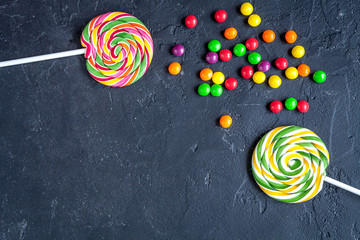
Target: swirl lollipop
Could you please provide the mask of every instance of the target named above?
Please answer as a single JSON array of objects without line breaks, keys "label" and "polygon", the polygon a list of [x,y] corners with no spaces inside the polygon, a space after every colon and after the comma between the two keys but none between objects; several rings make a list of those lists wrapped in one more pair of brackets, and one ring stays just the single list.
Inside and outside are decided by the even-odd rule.
[{"label": "swirl lollipop", "polygon": [[255,149],[252,158],[252,170],[254,178],[261,189],[269,196],[277,200],[290,203],[294,203],[303,202],[309,200],[315,196],[321,191],[324,181],[331,183],[337,186],[354,193],[360,196],[360,190],[352,187],[326,176],[326,169],[329,164],[329,153],[323,141],[313,132],[305,128],[294,126],[284,126],[273,129],[262,137]]}]

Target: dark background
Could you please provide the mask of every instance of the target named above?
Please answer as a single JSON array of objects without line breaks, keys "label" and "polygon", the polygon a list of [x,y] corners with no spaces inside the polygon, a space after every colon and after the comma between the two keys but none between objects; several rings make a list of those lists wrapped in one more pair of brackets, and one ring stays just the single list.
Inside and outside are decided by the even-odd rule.
[{"label": "dark background", "polygon": [[[94,81],[87,72],[84,58],[79,56],[0,69],[0,239],[263,239],[360,239],[360,197],[325,183],[324,188],[313,200],[298,204],[288,204],[276,201],[265,195],[252,178],[250,160],[253,149],[262,135],[276,126],[293,124],[309,128],[322,137],[330,152],[331,160],[327,173],[331,177],[360,188],[359,117],[360,68],[359,5],[357,1],[270,1],[262,0],[252,1],[256,13],[262,17],[262,24],[256,28],[250,28],[238,9],[243,1],[128,1],[2,0],[0,4],[0,60],[5,60],[80,48],[80,35],[84,26],[94,17],[109,11],[123,11],[135,15],[149,28],[154,40],[154,59],[146,75],[138,82],[126,88],[109,88]],[[307,63],[313,71],[322,70],[329,76],[325,83],[317,84],[307,77],[288,81],[282,73],[274,68],[268,74],[282,74],[283,84],[279,89],[271,89],[266,83],[259,85],[240,77],[239,70],[247,62],[246,57],[234,58],[228,63],[218,62],[210,67],[238,80],[240,85],[235,91],[225,91],[221,97],[200,97],[196,92],[197,86],[202,83],[198,74],[201,69],[208,66],[204,60],[207,42],[218,38],[227,49],[251,37],[258,37],[265,29],[273,29],[277,35],[276,41],[268,45],[261,41],[258,51],[266,59],[272,61],[281,56],[288,57],[290,66]],[[288,97],[308,100],[311,108],[307,114],[284,110],[278,114],[270,113],[267,105],[273,100],[283,100]],[[295,60],[287,52],[293,45],[286,44],[279,36],[293,28],[298,34],[298,42],[306,48],[305,58]],[[218,126],[218,118],[224,114],[230,114],[235,122],[227,131]],[[228,20],[221,24],[213,20],[213,13],[221,7],[228,12]],[[181,75],[171,76],[167,71],[167,66],[174,61],[180,62],[183,70]],[[198,25],[193,29],[186,28],[182,22],[189,13],[198,16]],[[181,42],[187,51],[183,57],[176,57],[170,54],[171,46]],[[223,31],[228,27],[235,27],[239,34],[235,40],[224,40]]]}]

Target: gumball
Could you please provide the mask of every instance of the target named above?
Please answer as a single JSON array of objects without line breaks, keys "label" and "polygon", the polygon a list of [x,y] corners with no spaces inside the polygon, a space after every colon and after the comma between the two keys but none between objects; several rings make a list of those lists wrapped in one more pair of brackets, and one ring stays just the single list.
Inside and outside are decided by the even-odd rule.
[{"label": "gumball", "polygon": [[272,101],[270,105],[270,110],[275,113],[279,113],[281,110],[282,112],[283,106],[281,102],[282,101],[275,100],[276,101]]},{"label": "gumball", "polygon": [[261,20],[260,16],[256,14],[253,14],[248,18],[248,22],[250,26],[254,27],[258,26],[261,22]]},{"label": "gumball", "polygon": [[269,79],[269,84],[271,88],[277,88],[281,85],[282,81],[280,77],[276,75],[272,75]]},{"label": "gumball", "polygon": [[236,79],[234,78],[230,78],[226,79],[226,80],[224,85],[226,89],[230,90],[234,90],[238,85],[238,83]]},{"label": "gumball", "polygon": [[299,75],[303,77],[305,77],[309,75],[310,73],[310,69],[308,65],[304,64],[300,64],[297,68],[298,72]]},{"label": "gumball", "polygon": [[288,79],[296,79],[298,76],[298,70],[294,67],[290,67],[285,70],[285,74]]},{"label": "gumball", "polygon": [[295,42],[297,39],[297,33],[296,35],[295,31],[291,30],[289,31],[285,34],[285,38],[286,42],[290,43],[290,44]]},{"label": "gumball", "polygon": [[176,44],[172,49],[172,51],[173,55],[178,56],[182,56],[184,54],[185,50],[183,46],[184,45],[178,44]]},{"label": "gumball", "polygon": [[229,40],[231,40],[235,38],[236,38],[237,34],[237,30],[235,28],[231,27],[232,28],[227,28],[224,33],[225,38]]},{"label": "gumball", "polygon": [[245,45],[241,44],[236,44],[233,49],[234,54],[239,57],[243,56],[246,52],[246,48]]},{"label": "gumball", "polygon": [[199,95],[204,96],[205,96],[209,95],[210,91],[210,87],[209,84],[204,83],[202,84],[198,87],[198,91]]},{"label": "gumball", "polygon": [[261,59],[261,55],[260,54],[256,52],[253,52],[248,55],[248,59],[249,63],[255,65],[259,63],[260,63]]},{"label": "gumball", "polygon": [[207,53],[206,57],[206,61],[210,64],[213,64],[217,62],[218,60],[218,54],[215,52],[211,52]]},{"label": "gumball", "polygon": [[212,81],[216,84],[222,84],[224,82],[225,78],[224,74],[221,72],[215,72],[212,77]]},{"label": "gumball", "polygon": [[321,83],[325,81],[326,79],[326,73],[322,71],[316,71],[313,75],[313,80],[318,83]]},{"label": "gumball", "polygon": [[244,66],[243,68],[242,66],[241,73],[242,77],[246,79],[250,79],[253,75],[254,72],[252,67],[250,66]]},{"label": "gumball", "polygon": [[218,10],[217,12],[216,10],[215,16],[215,20],[220,23],[224,22],[227,18],[227,14],[225,10]]},{"label": "gumball", "polygon": [[286,99],[285,103],[285,107],[289,110],[293,110],[296,109],[297,105],[297,100],[295,98],[289,97],[291,98]]},{"label": "gumball", "polygon": [[195,16],[194,15],[190,15],[186,17],[185,20],[185,25],[189,28],[194,28],[197,24],[197,20]]},{"label": "gumball", "polygon": [[253,74],[252,78],[255,83],[260,84],[262,83],[266,80],[266,76],[264,72],[258,71]]},{"label": "gumball", "polygon": [[297,109],[302,113],[304,113],[308,112],[309,108],[309,106],[308,102],[307,102],[303,100],[299,101],[297,105]]},{"label": "gumball", "polygon": [[258,46],[258,41],[254,38],[249,38],[245,43],[246,48],[249,50],[255,50]]},{"label": "gumball", "polygon": [[174,62],[170,64],[168,68],[169,73],[173,75],[176,75],[180,73],[181,69],[181,65],[177,62]]},{"label": "gumball", "polygon": [[287,68],[288,66],[288,62],[286,58],[281,57],[275,60],[275,65],[278,69],[282,70]]},{"label": "gumball", "polygon": [[266,72],[270,70],[271,65],[270,62],[269,62],[265,60],[263,61],[261,61],[257,66],[258,70],[262,72]]},{"label": "gumball", "polygon": [[223,91],[222,86],[218,84],[215,84],[211,86],[210,91],[212,95],[213,96],[218,97],[222,95]]},{"label": "gumball", "polygon": [[274,41],[275,39],[275,35],[274,31],[270,30],[267,30],[263,32],[262,37],[265,42],[270,43]]},{"label": "gumball", "polygon": [[220,119],[219,124],[220,122],[220,125],[224,128],[229,128],[232,124],[232,118],[228,115],[223,115]]},{"label": "gumball", "polygon": [[221,49],[221,45],[220,41],[216,40],[212,40],[208,43],[208,47],[211,52],[217,52]]},{"label": "gumball", "polygon": [[292,53],[293,57],[298,58],[300,58],[304,56],[305,52],[305,51],[304,47],[303,47],[299,45],[295,46],[292,50]]},{"label": "gumball", "polygon": [[247,16],[251,14],[252,14],[253,10],[253,6],[250,3],[246,2],[242,4],[240,8],[241,13],[245,16]]},{"label": "gumball", "polygon": [[220,49],[219,55],[220,59],[225,62],[229,61],[230,59],[231,61],[232,55],[232,54],[230,50],[226,49],[222,49],[221,51]]},{"label": "gumball", "polygon": [[202,69],[200,73],[200,77],[203,81],[207,81],[211,79],[213,75],[213,71],[212,70],[208,68],[203,68],[205,69]]}]

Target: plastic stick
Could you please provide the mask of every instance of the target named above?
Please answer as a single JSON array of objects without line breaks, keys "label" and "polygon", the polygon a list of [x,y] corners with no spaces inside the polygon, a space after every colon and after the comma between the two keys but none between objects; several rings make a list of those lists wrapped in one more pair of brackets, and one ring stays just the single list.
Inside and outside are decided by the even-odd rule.
[{"label": "plastic stick", "polygon": [[360,190],[356,188],[352,187],[348,185],[338,181],[327,176],[324,179],[324,181],[334,185],[348,191],[360,196]]}]

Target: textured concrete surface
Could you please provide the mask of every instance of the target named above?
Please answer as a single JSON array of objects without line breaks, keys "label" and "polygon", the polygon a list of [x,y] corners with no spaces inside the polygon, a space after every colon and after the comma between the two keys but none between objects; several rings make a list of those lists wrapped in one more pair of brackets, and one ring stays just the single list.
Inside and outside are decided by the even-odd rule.
[{"label": "textured concrete surface", "polygon": [[[323,191],[311,201],[300,204],[285,204],[268,198],[255,184],[250,169],[250,158],[255,144],[264,133],[276,126],[293,124],[306,127],[316,132],[328,146],[331,156],[327,175],[360,188],[359,118],[360,67],[359,6],[358,1],[290,1],[286,0],[268,1],[263,0],[251,1],[264,22],[257,28],[250,28],[244,22],[246,18],[239,13],[240,1],[139,1],[1,0],[0,5],[0,60],[43,54],[80,48],[79,38],[84,25],[94,17],[105,12],[118,10],[128,12],[138,17],[149,27],[154,39],[155,56],[148,72],[137,84],[121,89],[105,87],[92,79],[87,72],[82,56],[0,69],[0,239],[263,239],[360,239],[360,197],[325,184]],[[328,80],[320,86],[309,79],[285,80],[279,89],[273,90],[266,84],[256,85],[239,77],[239,69],[246,63],[245,58],[235,58],[227,63],[217,63],[211,67],[239,80],[239,87],[233,92],[226,91],[221,98],[199,97],[194,89],[201,83],[197,73],[205,66],[206,43],[212,39],[219,39],[225,47],[230,47],[251,37],[257,36],[267,28],[273,29],[279,36],[292,27],[299,35],[298,43],[307,49],[305,58],[297,60],[288,56],[289,45],[278,39],[272,44],[260,43],[259,51],[264,58],[272,61],[281,56],[287,56],[291,65],[306,63],[314,70],[324,70],[328,75]],[[276,99],[282,100],[288,97],[309,100],[311,110],[306,114],[284,111],[279,114],[270,113],[266,104]],[[234,125],[225,131],[217,125],[217,119],[223,114],[233,115]],[[184,69],[181,76],[169,76],[166,66],[173,61],[179,61]],[[221,36],[224,29],[231,26],[237,28],[240,34],[235,40],[227,41]],[[228,11],[228,20],[221,25],[211,18],[219,7]],[[196,29],[187,29],[182,22],[189,13],[199,17]],[[171,56],[170,49],[176,43],[183,43],[187,53],[182,57]],[[271,74],[281,73],[273,68]]]}]

